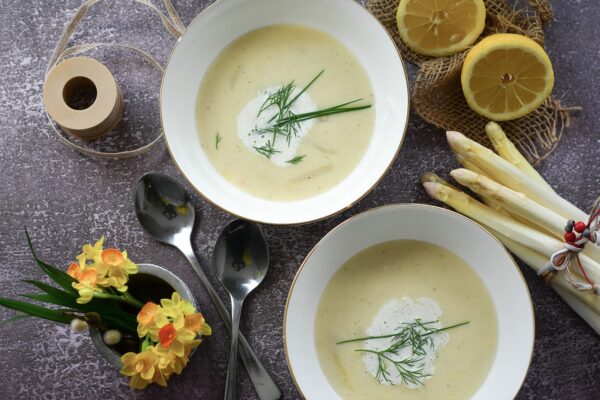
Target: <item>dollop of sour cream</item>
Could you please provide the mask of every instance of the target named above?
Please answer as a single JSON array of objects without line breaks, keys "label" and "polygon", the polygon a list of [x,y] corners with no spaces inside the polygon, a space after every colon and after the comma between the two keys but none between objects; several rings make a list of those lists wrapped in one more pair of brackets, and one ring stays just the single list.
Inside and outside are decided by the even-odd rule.
[{"label": "dollop of sour cream", "polygon": [[[426,324],[427,328],[439,329],[443,327],[439,321],[442,314],[440,307],[435,301],[429,298],[420,298],[415,301],[408,297],[403,297],[399,300],[393,299],[384,304],[375,317],[366,332],[368,336],[382,336],[397,332],[403,327],[418,320]],[[449,335],[445,332],[440,332],[428,336],[432,338],[427,345],[423,346],[424,354],[414,354],[411,346],[403,347],[397,354],[385,353],[386,356],[395,361],[404,360],[410,358],[417,360],[412,366],[405,367],[413,372],[420,369],[424,377],[421,381],[428,379],[435,373],[434,363],[440,350],[449,343]],[[422,386],[418,383],[413,383],[403,380],[398,370],[390,362],[386,369],[388,373],[387,378],[378,374],[379,366],[379,360],[376,354],[365,352],[363,356],[363,360],[366,370],[382,384],[395,385],[404,384],[407,388],[415,389]],[[390,338],[365,340],[364,348],[373,351],[381,351],[387,349],[395,342],[395,338]]]},{"label": "dollop of sour cream", "polygon": [[[262,91],[243,108],[237,118],[237,134],[246,147],[257,155],[263,157],[256,149],[266,145],[268,141],[273,141],[273,134],[269,133],[260,133],[261,130],[268,127],[273,124],[271,120],[279,111],[277,106],[271,106],[258,115],[261,108],[269,96],[281,88],[281,86],[277,86],[268,88]],[[288,139],[282,135],[277,135],[273,147],[275,151],[268,159],[274,164],[281,167],[287,167],[291,165],[288,161],[297,156],[298,148],[302,141],[314,124],[316,120],[310,119],[299,123],[297,131]],[[290,109],[295,115],[303,113],[317,111],[316,105],[307,93],[305,92],[293,103]],[[295,87],[292,92],[290,98],[297,96],[301,89]]]}]

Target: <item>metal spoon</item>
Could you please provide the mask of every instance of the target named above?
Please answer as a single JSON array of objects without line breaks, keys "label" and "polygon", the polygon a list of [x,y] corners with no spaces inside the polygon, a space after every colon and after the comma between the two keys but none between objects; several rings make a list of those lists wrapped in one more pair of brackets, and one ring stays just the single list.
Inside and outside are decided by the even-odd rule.
[{"label": "metal spoon", "polygon": [[[159,241],[176,247],[185,255],[204,286],[227,330],[231,333],[231,318],[225,306],[202,269],[195,255],[191,245],[191,237],[195,216],[195,211],[190,198],[184,187],[168,176],[158,173],[147,173],[136,183],[134,198],[136,215],[142,227],[152,236]],[[258,395],[261,400],[276,400],[281,398],[282,393],[244,337],[240,333],[240,343],[239,352]]]},{"label": "metal spoon", "polygon": [[267,273],[269,262],[269,253],[267,243],[258,226],[252,222],[236,219],[226,226],[217,240],[213,255],[213,265],[219,279],[231,296],[232,318],[232,324],[231,345],[225,393],[225,400],[235,400],[239,326],[243,303],[247,295],[259,285]]}]

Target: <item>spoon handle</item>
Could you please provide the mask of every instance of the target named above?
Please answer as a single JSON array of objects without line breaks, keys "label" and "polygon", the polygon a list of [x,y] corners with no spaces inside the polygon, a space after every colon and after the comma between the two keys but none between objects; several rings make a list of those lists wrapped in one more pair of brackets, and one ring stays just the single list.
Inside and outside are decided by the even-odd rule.
[{"label": "spoon handle", "polygon": [[239,329],[243,300],[239,300],[232,297],[231,301],[232,311],[231,345],[229,359],[224,399],[227,400],[235,400],[237,364]]},{"label": "spoon handle", "polygon": [[[239,352],[260,400],[277,400],[282,397],[282,393],[246,340],[240,331],[239,338]],[[231,334],[231,317],[226,307],[223,303],[212,285],[208,279],[196,257],[191,245],[190,241],[185,241],[177,246],[186,257],[202,283],[229,333]]]}]

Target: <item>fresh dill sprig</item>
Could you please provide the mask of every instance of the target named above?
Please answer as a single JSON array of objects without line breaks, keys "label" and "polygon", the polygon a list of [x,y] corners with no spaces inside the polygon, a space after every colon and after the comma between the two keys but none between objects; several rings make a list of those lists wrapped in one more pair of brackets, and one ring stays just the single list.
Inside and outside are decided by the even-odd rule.
[{"label": "fresh dill sprig", "polygon": [[[289,103],[285,104],[283,108],[283,114],[285,114],[290,111],[291,106],[293,105],[295,101],[311,87],[313,83],[315,83],[321,76],[324,72],[325,70],[323,69],[293,98],[292,99]],[[269,122],[273,122],[274,117],[269,121]],[[291,83],[293,86],[293,81]]]},{"label": "fresh dill sprig", "polygon": [[302,156],[297,156],[291,159],[286,161],[286,163],[293,164],[297,164],[303,160],[305,156],[306,155],[300,155]]},{"label": "fresh dill sprig", "polygon": [[288,116],[277,121],[274,126],[278,128],[283,128],[288,125],[294,125],[307,120],[324,117],[330,115],[362,110],[370,108],[372,105],[367,105],[351,107],[346,107],[347,105],[363,100],[361,99],[357,99],[352,101],[321,110]]},{"label": "fresh dill sprig", "polygon": [[[341,344],[369,340],[377,339],[390,338],[398,336],[398,333],[389,334],[378,336],[369,336],[351,339],[336,342],[336,344]],[[431,334],[448,330],[454,328],[469,324],[469,322],[464,322],[452,325],[439,329],[435,329],[430,332],[423,334],[426,336]],[[422,325],[426,325],[433,324],[439,321],[422,322],[416,319],[415,323],[418,321]],[[400,330],[404,326],[412,324],[413,323],[406,323],[401,325]]]},{"label": "fresh dill sprig", "polygon": [[[424,379],[430,376],[424,372],[424,365],[423,361],[425,357],[427,348],[433,348],[433,340],[431,335],[468,324],[470,322],[464,322],[452,325],[442,328],[432,328],[430,325],[439,321],[422,322],[418,319],[413,322],[402,324],[395,333],[377,336],[370,336],[340,341],[335,344],[341,344],[360,341],[393,338],[389,347],[379,351],[368,349],[357,349],[354,351],[373,354],[377,356],[378,364],[376,375],[377,380],[393,384],[390,375],[390,368],[395,369],[401,381],[406,385],[410,384],[415,385],[422,385]],[[408,347],[411,352],[411,356],[402,359],[392,357],[398,357],[400,352]]]},{"label": "fresh dill sprig", "polygon": [[292,93],[295,87],[294,82],[293,81],[283,86],[276,91],[270,95],[266,99],[261,106],[257,115],[258,118],[264,111],[275,105],[278,109],[278,113],[269,121],[272,121],[278,115],[284,114],[291,106],[296,99],[296,96],[290,103],[288,100]]},{"label": "fresh dill sprig", "polygon": [[215,136],[215,149],[217,150],[219,149],[219,145],[222,139],[222,138],[219,132],[217,132]]},{"label": "fresh dill sprig", "polygon": [[[284,136],[289,147],[291,144],[291,139],[297,135],[300,128],[300,123],[307,120],[314,119],[336,114],[362,110],[372,107],[369,105],[349,107],[348,106],[363,99],[358,99],[324,109],[306,113],[298,114],[293,113],[291,108],[301,95],[305,93],[323,74],[325,70],[321,70],[313,79],[298,92],[295,96],[291,97],[296,87],[293,81],[281,87],[276,91],[270,94],[265,100],[258,111],[257,118],[264,112],[272,107],[276,107],[277,111],[269,121],[267,126],[263,128],[253,130],[253,134],[263,135],[267,134],[272,136],[266,146],[254,147],[261,155],[269,158],[276,152],[275,148],[275,144],[279,136]],[[292,162],[293,165],[298,162]]]},{"label": "fresh dill sprig", "polygon": [[359,349],[355,351],[377,354],[378,360],[378,369],[376,373],[376,377],[379,381],[384,380],[388,383],[393,385],[393,382],[390,378],[389,363],[395,368],[404,384],[423,385],[423,380],[430,375],[423,373],[424,366],[422,365],[414,370],[414,367],[423,360],[423,357],[416,357],[414,356],[399,360],[394,360],[385,354],[390,353],[387,349],[383,351],[375,351],[367,349]]},{"label": "fresh dill sprig", "polygon": [[270,139],[267,143],[259,147],[255,146],[254,147],[255,150],[262,155],[270,159],[272,155],[281,151],[275,149],[273,143]]}]

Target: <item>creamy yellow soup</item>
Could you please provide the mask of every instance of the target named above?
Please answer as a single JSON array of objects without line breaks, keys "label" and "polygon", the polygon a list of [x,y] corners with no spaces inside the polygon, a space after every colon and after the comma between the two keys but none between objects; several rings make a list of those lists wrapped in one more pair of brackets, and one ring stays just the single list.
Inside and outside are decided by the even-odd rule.
[{"label": "creamy yellow soup", "polygon": [[[291,201],[315,196],[330,189],[339,183],[353,171],[365,153],[372,136],[375,108],[373,95],[369,80],[360,63],[346,47],[330,35],[314,29],[295,25],[273,25],[247,33],[234,41],[224,49],[209,68],[201,84],[196,103],[196,121],[203,150],[214,167],[222,176],[242,190],[256,197],[279,201]],[[238,133],[238,118],[246,106],[263,91],[293,82],[299,90],[306,85],[323,69],[323,73],[305,93],[319,110],[357,99],[363,99],[357,105],[373,105],[370,109],[333,115],[313,120],[310,128],[299,144],[294,158],[302,158],[297,162],[278,165],[243,142]]]},{"label": "creamy yellow soup", "polygon": [[[320,301],[315,323],[315,338],[320,364],[327,378],[339,395],[345,399],[465,399],[471,397],[482,384],[489,372],[496,353],[498,332],[496,312],[491,298],[481,279],[460,257],[436,245],[417,241],[392,241],[372,247],[356,255],[341,267],[328,284]],[[382,306],[392,299],[399,299],[406,296],[415,299],[426,297],[436,302],[443,312],[440,321],[444,327],[467,320],[469,324],[448,330],[449,342],[440,351],[435,362],[435,372],[420,388],[410,389],[403,385],[384,385],[367,372],[361,353],[354,350],[365,347],[365,342],[335,344],[344,339],[365,337],[367,329]]]}]

